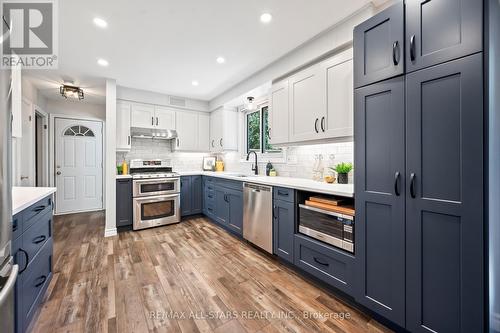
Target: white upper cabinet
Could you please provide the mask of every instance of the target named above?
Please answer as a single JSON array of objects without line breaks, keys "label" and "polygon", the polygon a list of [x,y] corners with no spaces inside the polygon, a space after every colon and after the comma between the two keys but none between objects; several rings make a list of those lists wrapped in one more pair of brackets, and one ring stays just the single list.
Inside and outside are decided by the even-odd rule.
[{"label": "white upper cabinet", "polygon": [[164,129],[169,130],[175,130],[176,128],[176,113],[175,109],[164,107],[159,106],[155,106],[155,117],[154,121],[156,128]]},{"label": "white upper cabinet", "polygon": [[129,151],[131,148],[131,135],[130,131],[131,125],[131,110],[132,108],[131,103],[125,102],[117,102],[116,109],[116,151]]},{"label": "white upper cabinet", "polygon": [[289,111],[290,119],[289,138],[291,142],[296,142],[319,139],[320,127],[321,118],[324,116],[326,108],[326,79],[323,71],[321,65],[314,65],[289,78]]},{"label": "white upper cabinet", "polygon": [[208,113],[198,113],[198,150],[206,152],[210,151],[210,114]]},{"label": "white upper cabinet", "polygon": [[238,150],[238,114],[236,109],[220,108],[211,113],[210,118],[210,152],[218,152],[234,150]]},{"label": "white upper cabinet", "polygon": [[133,103],[131,107],[131,126],[134,127],[150,128],[154,128],[156,123],[155,114],[155,106],[147,104]]},{"label": "white upper cabinet", "polygon": [[321,127],[325,137],[331,138],[353,136],[353,53],[351,48],[326,61],[322,64],[327,76],[327,107],[325,119],[322,119]]},{"label": "white upper cabinet", "polygon": [[288,131],[289,127],[289,103],[288,80],[285,80],[273,85],[270,96],[270,110],[269,117],[270,127],[269,131],[270,141],[271,144],[287,143],[289,140],[289,135]]},{"label": "white upper cabinet", "polygon": [[175,148],[179,150],[188,151],[198,151],[198,113],[192,112],[183,111],[179,111],[176,115],[176,127],[178,136],[175,143]]},{"label": "white upper cabinet", "polygon": [[319,63],[313,65],[291,76],[286,80],[273,84],[270,96],[270,104],[271,144],[279,144],[298,143],[310,141],[341,138],[353,136],[353,52],[351,48]]}]

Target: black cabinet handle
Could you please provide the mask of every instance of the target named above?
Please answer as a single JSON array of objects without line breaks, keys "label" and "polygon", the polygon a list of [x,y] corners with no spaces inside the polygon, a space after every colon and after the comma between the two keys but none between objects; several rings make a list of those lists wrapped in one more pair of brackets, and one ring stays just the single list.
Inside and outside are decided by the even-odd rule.
[{"label": "black cabinet handle", "polygon": [[325,266],[329,266],[329,264],[324,262],[319,259],[315,257],[313,258],[315,262],[321,265]]},{"label": "black cabinet handle", "polygon": [[395,41],[393,44],[393,50],[392,54],[393,60],[394,65],[397,66],[399,63],[400,52],[399,51],[399,41]]},{"label": "black cabinet handle", "polygon": [[39,287],[44,284],[47,278],[47,276],[43,275],[44,276],[40,276],[40,277],[36,279],[39,281],[41,282],[37,282],[35,285],[35,287]]},{"label": "black cabinet handle", "polygon": [[220,146],[223,147],[223,140],[221,137],[220,142]]},{"label": "black cabinet handle", "polygon": [[212,195],[208,195],[208,198],[212,199],[214,197]]},{"label": "black cabinet handle", "polygon": [[33,211],[37,213],[43,211],[46,207],[44,204],[43,206],[39,206],[33,209]]},{"label": "black cabinet handle", "polygon": [[34,244],[38,244],[41,243],[46,240],[46,236],[44,235],[40,235],[42,236],[39,236],[33,239],[32,241]]},{"label": "black cabinet handle", "polygon": [[178,148],[180,144],[180,140],[178,137],[177,139],[177,146]]},{"label": "black cabinet handle", "polygon": [[412,198],[414,198],[416,197],[415,188],[415,180],[416,176],[415,173],[411,173],[410,180],[410,194]]},{"label": "black cabinet handle", "polygon": [[151,117],[152,121],[152,126],[154,126],[154,117]]},{"label": "black cabinet handle", "polygon": [[213,149],[214,146],[214,140],[212,140],[211,145]]},{"label": "black cabinet handle", "polygon": [[396,172],[395,175],[394,187],[394,191],[396,196],[400,196],[400,172]]},{"label": "black cabinet handle", "polygon": [[17,231],[18,227],[18,222],[19,221],[15,220],[13,222],[12,228],[13,228],[12,230],[13,232]]},{"label": "black cabinet handle", "polygon": [[131,141],[130,143],[131,139],[131,137],[129,134],[128,139],[128,145],[131,145]]},{"label": "black cabinet handle", "polygon": [[156,126],[160,125],[159,124],[159,119],[160,118],[156,117]]},{"label": "black cabinet handle", "polygon": [[275,204],[273,207],[273,218],[276,219],[277,219],[276,212],[277,212],[277,208]]},{"label": "black cabinet handle", "polygon": [[29,259],[28,253],[24,250],[21,247],[18,251],[23,253],[25,257],[25,265],[19,272],[19,274],[23,273],[26,269],[28,265]]},{"label": "black cabinet handle", "polygon": [[325,131],[325,119],[324,115],[321,119],[321,129],[324,133]]},{"label": "black cabinet handle", "polygon": [[317,118],[316,118],[314,126],[316,133],[319,133],[318,128],[318,123],[319,119]]},{"label": "black cabinet handle", "polygon": [[412,35],[410,39],[410,60],[413,61],[414,61],[416,57],[415,42],[415,35]]}]

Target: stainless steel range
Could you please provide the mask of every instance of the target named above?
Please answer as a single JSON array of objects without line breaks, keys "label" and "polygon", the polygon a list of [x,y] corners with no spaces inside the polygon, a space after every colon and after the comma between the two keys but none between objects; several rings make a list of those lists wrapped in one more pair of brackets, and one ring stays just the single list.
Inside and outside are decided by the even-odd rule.
[{"label": "stainless steel range", "polygon": [[180,176],[172,171],[172,168],[169,160],[141,160],[132,160],[130,164],[130,170],[133,180],[133,212],[134,216],[133,225],[133,229],[136,230],[181,222],[180,210]]}]

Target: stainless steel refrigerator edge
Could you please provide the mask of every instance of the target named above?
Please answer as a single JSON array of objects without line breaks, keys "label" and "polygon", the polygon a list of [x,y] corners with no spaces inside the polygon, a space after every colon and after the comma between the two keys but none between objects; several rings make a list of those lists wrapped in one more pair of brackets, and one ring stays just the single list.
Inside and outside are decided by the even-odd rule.
[{"label": "stainless steel refrigerator edge", "polygon": [[14,332],[14,287],[18,271],[18,266],[14,265],[11,250],[12,226],[12,206],[11,147],[11,122],[12,116],[10,94],[11,70],[0,69],[0,153],[1,157],[0,168],[0,319],[0,332]]},{"label": "stainless steel refrigerator edge", "polygon": [[255,245],[272,254],[273,252],[273,223],[272,210],[273,208],[272,187],[248,183],[244,183],[243,186],[244,204],[243,219],[243,237]]}]

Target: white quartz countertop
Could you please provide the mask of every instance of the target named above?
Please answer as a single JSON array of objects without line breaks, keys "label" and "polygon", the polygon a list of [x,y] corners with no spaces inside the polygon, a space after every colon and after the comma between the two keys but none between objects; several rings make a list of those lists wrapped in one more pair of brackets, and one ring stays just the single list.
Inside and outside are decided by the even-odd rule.
[{"label": "white quartz countertop", "polygon": [[116,175],[116,179],[128,179],[132,178],[132,175],[128,174],[126,175]]},{"label": "white quartz countertop", "polygon": [[354,184],[329,184],[325,182],[314,181],[308,179],[276,176],[276,177],[265,176],[245,175],[242,177],[243,174],[234,172],[221,172],[199,171],[190,171],[186,172],[178,172],[181,176],[202,175],[222,178],[271,186],[276,186],[320,193],[348,197],[354,197]]},{"label": "white quartz countertop", "polygon": [[48,187],[12,187],[12,207],[13,211],[12,214],[14,215],[34,204],[40,200],[56,192],[56,188]]}]

